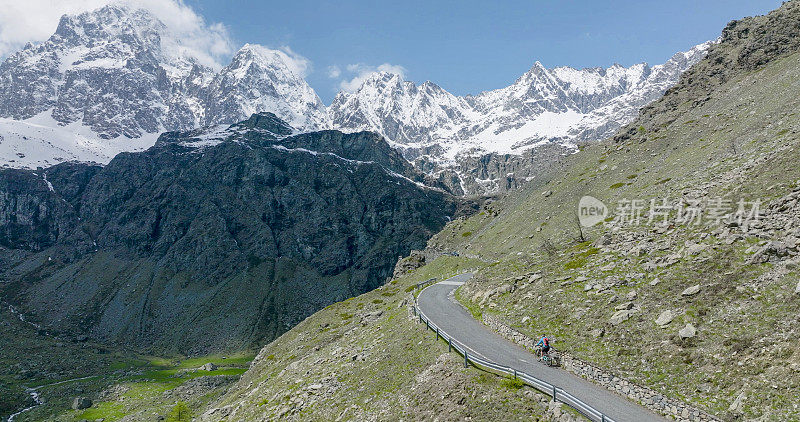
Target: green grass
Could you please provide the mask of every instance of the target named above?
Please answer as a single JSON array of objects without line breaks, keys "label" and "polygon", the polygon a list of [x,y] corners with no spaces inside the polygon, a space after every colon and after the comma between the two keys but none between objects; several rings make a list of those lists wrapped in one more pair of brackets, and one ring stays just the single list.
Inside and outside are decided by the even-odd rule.
[{"label": "green grass", "polygon": [[521,379],[517,378],[505,378],[501,381],[501,385],[506,388],[510,390],[514,390],[519,389],[525,386],[525,384]]},{"label": "green grass", "polygon": [[126,416],[126,412],[124,411],[124,407],[121,403],[111,402],[102,402],[94,405],[90,408],[82,411],[75,412],[78,416],[78,418],[83,419],[91,420],[104,419],[104,421],[116,421]]}]

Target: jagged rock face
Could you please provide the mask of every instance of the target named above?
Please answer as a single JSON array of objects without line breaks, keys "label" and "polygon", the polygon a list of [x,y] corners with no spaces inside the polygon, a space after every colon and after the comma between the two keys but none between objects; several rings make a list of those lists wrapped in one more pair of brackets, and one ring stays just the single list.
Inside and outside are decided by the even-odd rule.
[{"label": "jagged rock face", "polygon": [[[211,71],[190,63],[171,63],[161,52],[161,34],[166,28],[147,11],[108,6],[91,13],[62,17],[54,36],[38,46],[29,46],[8,58],[0,67],[0,116],[25,119],[47,112],[59,124],[80,122],[103,138],[127,137],[131,138],[158,131],[170,124],[179,128],[194,127],[197,123],[193,118],[185,119],[193,114],[189,109],[190,98],[182,98],[178,92],[180,79],[193,73],[205,73]],[[172,75],[168,75],[167,67],[173,67]]]},{"label": "jagged rock face", "polygon": [[87,183],[101,168],[97,166],[67,163],[54,168],[38,172],[10,169],[0,173],[0,246],[13,249],[40,251],[54,245],[63,234],[71,232],[77,222],[78,201]]},{"label": "jagged rock face", "polygon": [[[440,229],[456,211],[456,202],[444,191],[428,188],[403,175],[424,177],[378,136],[370,133],[343,134],[334,130],[286,137],[292,129],[271,115],[255,115],[251,120],[221,130],[164,133],[156,146],[143,153],[121,153],[103,169],[63,164],[47,170],[47,182],[39,172],[3,170],[1,222],[10,214],[30,223],[10,247],[40,252],[27,256],[22,264],[2,275],[13,282],[5,286],[7,295],[51,329],[73,333],[86,332],[96,339],[164,349],[195,350],[230,349],[270,340],[321,307],[374,288],[390,276],[397,257],[424,246],[428,237]],[[40,203],[48,203],[44,219],[36,201],[20,201],[15,212],[6,212],[12,191],[34,191]],[[76,181],[93,172],[97,173],[81,186]],[[13,181],[12,174],[25,178],[23,187]],[[7,223],[1,227],[6,234],[16,227]]]},{"label": "jagged rock face", "polygon": [[207,89],[206,96],[205,124],[229,123],[242,120],[259,111],[270,111],[280,116],[294,127],[302,131],[314,130],[328,127],[325,107],[311,87],[287,64],[290,60],[285,53],[247,44],[235,55],[230,64],[217,74]]}]

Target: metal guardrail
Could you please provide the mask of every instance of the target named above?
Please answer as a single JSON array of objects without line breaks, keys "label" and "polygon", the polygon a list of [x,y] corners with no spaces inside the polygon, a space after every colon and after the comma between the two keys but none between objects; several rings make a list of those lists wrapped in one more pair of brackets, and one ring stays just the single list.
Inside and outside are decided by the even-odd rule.
[{"label": "metal guardrail", "polygon": [[428,284],[434,282],[438,280],[437,278],[431,278],[427,280],[416,284],[415,288],[418,289],[419,289]]},{"label": "metal guardrail", "polygon": [[[425,316],[415,301],[413,308],[421,323],[426,323],[426,328],[436,332],[437,339],[442,338],[448,345],[448,351],[454,350],[464,357],[464,364],[466,368],[471,364],[480,369],[494,371],[509,375],[538,390],[551,396],[554,401],[565,403],[592,421],[601,422],[616,422],[598,410],[562,389],[515,368],[505,366],[471,355],[467,350],[466,346],[460,343]],[[428,280],[418,285],[428,283],[432,280]]]}]

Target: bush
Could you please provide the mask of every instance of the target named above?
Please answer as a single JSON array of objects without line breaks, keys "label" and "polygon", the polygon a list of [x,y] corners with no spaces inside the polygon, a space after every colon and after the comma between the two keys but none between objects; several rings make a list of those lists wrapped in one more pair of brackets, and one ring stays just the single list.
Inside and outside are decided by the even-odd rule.
[{"label": "bush", "polygon": [[506,388],[512,390],[519,389],[523,387],[524,385],[523,381],[518,378],[506,378],[501,381],[501,384]]},{"label": "bush", "polygon": [[172,409],[169,413],[166,418],[166,422],[190,422],[192,417],[191,412],[188,406],[183,402],[178,402]]}]

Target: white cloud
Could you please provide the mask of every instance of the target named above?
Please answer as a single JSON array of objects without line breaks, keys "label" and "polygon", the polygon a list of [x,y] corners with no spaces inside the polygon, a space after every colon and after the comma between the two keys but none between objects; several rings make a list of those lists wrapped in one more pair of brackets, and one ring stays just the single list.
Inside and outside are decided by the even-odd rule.
[{"label": "white cloud", "polygon": [[332,79],[336,79],[340,77],[342,72],[338,65],[333,65],[328,67],[328,77]]},{"label": "white cloud", "polygon": [[219,23],[207,24],[203,18],[181,0],[0,0],[0,57],[4,57],[18,50],[27,42],[41,42],[54,33],[61,16],[65,14],[76,14],[97,9],[108,4],[117,4],[146,9],[164,23],[172,36],[164,39],[164,47],[168,53],[192,56],[202,63],[214,67],[219,67],[220,59],[232,53],[233,44],[225,26]]},{"label": "white cloud", "polygon": [[405,79],[406,70],[403,66],[386,63],[377,66],[373,66],[360,63],[356,64],[350,64],[346,66],[346,70],[353,75],[351,79],[340,81],[339,86],[340,89],[346,92],[355,92],[372,74],[379,72],[385,72],[399,75],[401,79]]},{"label": "white cloud", "polygon": [[312,64],[310,60],[303,56],[293,51],[289,46],[283,46],[279,48],[287,57],[287,64],[293,72],[294,72],[299,76],[304,78],[311,72],[312,68]]}]

